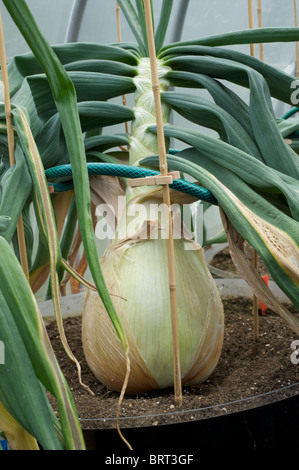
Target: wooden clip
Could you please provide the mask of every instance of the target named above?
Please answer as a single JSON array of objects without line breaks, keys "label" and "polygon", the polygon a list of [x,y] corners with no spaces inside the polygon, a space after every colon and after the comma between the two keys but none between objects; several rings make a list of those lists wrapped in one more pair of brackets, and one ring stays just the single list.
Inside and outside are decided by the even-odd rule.
[{"label": "wooden clip", "polygon": [[173,180],[178,179],[182,178],[181,177],[181,176],[179,171],[174,171],[170,172],[167,174],[173,177]]},{"label": "wooden clip", "polygon": [[180,175],[178,171],[174,171],[169,173],[165,176],[161,175],[148,176],[143,178],[139,178],[127,179],[127,182],[128,186],[132,187],[143,186],[150,185],[148,186],[157,185],[167,185],[172,184],[173,180],[176,179],[180,178]]}]

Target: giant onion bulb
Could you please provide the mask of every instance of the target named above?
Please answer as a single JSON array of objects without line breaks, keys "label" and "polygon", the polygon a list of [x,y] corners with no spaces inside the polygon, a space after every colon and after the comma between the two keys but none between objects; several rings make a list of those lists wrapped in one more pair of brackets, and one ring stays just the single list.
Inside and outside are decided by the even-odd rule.
[{"label": "giant onion bulb", "polygon": [[[138,393],[153,389],[165,388],[173,385],[173,355],[170,298],[168,278],[167,235],[164,210],[159,210],[159,188],[140,187],[126,190],[126,208],[119,222],[114,238],[101,260],[101,265],[104,277],[129,344],[131,370],[126,393]],[[220,355],[223,339],[223,308],[217,288],[206,265],[201,247],[185,236],[185,231],[180,221],[174,242],[177,292],[178,318],[182,385],[196,384],[208,378],[215,368]],[[121,391],[126,373],[126,360],[123,348],[99,296],[96,292],[89,291],[86,299],[82,323],[83,346],[87,362],[96,377],[111,390]],[[130,165],[137,165],[140,158],[158,153],[157,137],[152,133],[147,132],[147,127],[156,123],[149,58],[140,59],[136,77],[135,114],[130,139]],[[158,70],[161,90],[167,90],[169,85],[166,77],[168,69],[158,60]],[[162,104],[163,123],[168,121],[170,111],[167,105]]]},{"label": "giant onion bulb", "polygon": [[[135,217],[128,223],[128,209],[136,202],[132,199],[126,213],[126,227],[132,226],[133,219],[136,229],[135,233],[128,233],[123,239],[117,238],[125,223],[121,222],[114,241],[109,246],[101,260],[101,264],[106,283],[128,340],[130,353],[131,371],[126,392],[130,394],[139,393],[153,389],[167,388],[173,385],[173,372],[171,314],[169,294],[166,239],[162,237],[165,229],[163,221],[163,212],[155,213],[151,210],[155,201],[149,200],[143,204],[147,211],[136,211]],[[223,339],[223,309],[219,293],[205,262],[202,248],[189,239],[183,237],[174,240],[176,271],[179,334],[182,384],[186,386],[199,383],[207,379],[213,371],[220,356]],[[82,322],[83,345],[86,359],[95,376],[111,390],[121,391],[126,371],[126,363],[123,349],[101,300],[97,293],[88,291]]]}]

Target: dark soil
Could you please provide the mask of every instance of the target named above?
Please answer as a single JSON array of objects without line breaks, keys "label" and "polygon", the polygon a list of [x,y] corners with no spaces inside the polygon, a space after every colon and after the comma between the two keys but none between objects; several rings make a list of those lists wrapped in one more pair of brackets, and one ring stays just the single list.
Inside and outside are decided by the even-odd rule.
[{"label": "dark soil", "polygon": [[[183,389],[183,402],[181,407],[175,403],[172,389],[151,392],[136,396],[125,396],[121,406],[120,424],[122,428],[132,426],[156,425],[193,420],[227,413],[267,403],[299,393],[299,365],[291,361],[291,343],[299,338],[275,312],[267,310],[265,314],[259,316],[259,338],[255,342],[253,334],[252,302],[248,299],[236,298],[223,298],[225,317],[225,335],[222,353],[216,369],[209,379],[203,384]],[[83,429],[95,429],[115,427],[119,394],[111,391],[97,381],[87,365],[83,353],[81,339],[81,317],[64,320],[65,332],[74,355],[80,362],[82,370],[82,381],[94,392],[93,397],[79,384],[75,365],[69,360],[64,351],[54,322],[46,327],[59,362],[73,395]],[[288,309],[295,315],[299,315],[293,307]],[[50,397],[55,410],[56,402]],[[223,265],[215,263],[222,270]]]},{"label": "dark soil", "polygon": [[[221,251],[217,253],[210,264],[210,265],[228,273],[239,274],[235,266],[232,261],[228,246]],[[263,261],[260,257],[257,257],[257,270],[261,276],[266,275],[271,279],[267,269]],[[244,252],[247,259],[251,262],[253,262],[253,250],[251,246],[246,242],[244,244]]]}]

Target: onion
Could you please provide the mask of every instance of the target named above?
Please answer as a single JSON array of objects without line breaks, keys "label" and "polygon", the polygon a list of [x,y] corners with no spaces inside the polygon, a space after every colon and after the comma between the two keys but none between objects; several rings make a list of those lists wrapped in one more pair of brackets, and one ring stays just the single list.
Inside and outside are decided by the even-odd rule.
[{"label": "onion", "polygon": [[[118,221],[114,237],[101,260],[102,273],[129,344],[130,374],[125,393],[134,394],[174,386],[172,327],[168,273],[166,213],[161,204],[161,187],[126,188],[126,207]],[[182,384],[186,386],[199,383],[207,379],[216,367],[222,349],[224,325],[222,302],[215,283],[206,265],[202,248],[189,237],[180,217],[180,207],[175,204],[179,211],[173,211],[173,222],[179,339]],[[127,369],[127,357],[99,295],[93,291],[88,291],[82,319],[82,343],[87,362],[97,379],[112,390],[122,391]],[[156,120],[149,58],[140,59],[137,75],[134,80],[136,87],[134,112],[136,117],[132,123],[129,157],[131,165],[138,165],[141,158],[158,153],[157,136],[147,130]],[[169,69],[158,60],[158,71],[161,90],[167,91],[169,84],[166,78]],[[170,108],[162,103],[163,122],[168,123]],[[102,191],[101,198],[109,196],[106,186]],[[172,192],[172,201],[179,196]]]},{"label": "onion", "polygon": [[[167,248],[163,210],[157,210],[157,200],[149,199],[141,204],[135,190],[131,190],[130,200],[114,238],[101,260],[101,265],[107,286],[128,340],[131,368],[126,394],[136,394],[155,389],[160,389],[173,386],[173,362],[171,316],[168,279]],[[222,348],[224,327],[223,308],[220,296],[215,283],[207,267],[201,247],[186,236],[184,229],[180,237],[174,238],[180,352],[182,383],[185,386],[201,383],[209,377],[216,367]],[[96,292],[88,291],[82,321],[82,338],[85,357],[90,368],[98,380],[112,390],[121,391],[126,372],[126,361],[124,351],[100,298]]]}]

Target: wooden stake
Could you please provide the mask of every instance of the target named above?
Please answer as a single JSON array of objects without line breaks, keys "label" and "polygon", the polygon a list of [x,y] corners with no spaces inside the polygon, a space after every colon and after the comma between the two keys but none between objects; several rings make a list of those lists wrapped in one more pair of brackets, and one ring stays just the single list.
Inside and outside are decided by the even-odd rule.
[{"label": "wooden stake", "polygon": [[[3,28],[2,21],[1,10],[0,12],[0,58],[1,72],[4,89],[4,99],[6,119],[7,129],[8,145],[10,166],[15,165],[15,155],[14,151],[15,147],[13,125],[11,112],[11,108],[9,88],[9,84],[7,66],[7,61],[5,47]],[[29,273],[28,264],[27,253],[24,230],[23,218],[21,213],[17,225],[17,232],[21,266],[28,280],[29,278]],[[19,188],[15,188],[16,192]]]},{"label": "wooden stake", "polygon": [[[262,0],[258,0],[257,8],[258,20],[258,25],[260,29],[262,26]],[[259,44],[259,57],[262,61],[264,60],[263,43]]]},{"label": "wooden stake", "polygon": [[[120,15],[120,8],[118,3],[116,0],[116,12],[117,28],[118,38],[118,42],[121,43],[122,39],[121,34]],[[127,99],[126,95],[123,95],[122,99],[123,101],[123,105],[126,106],[127,106]],[[127,135],[129,132],[129,123],[127,122],[125,122],[125,127]]]},{"label": "wooden stake", "polygon": [[[181,375],[180,362],[179,339],[177,312],[176,279],[175,272],[174,247],[173,242],[173,231],[170,205],[171,207],[169,184],[163,185],[163,201],[166,207],[167,216],[169,227],[169,236],[167,240],[168,263],[171,316],[173,344],[174,381],[175,402],[182,404],[182,394]],[[149,51],[152,79],[152,87],[154,96],[155,104],[157,128],[157,133],[159,154],[160,170],[162,176],[167,176],[168,172],[164,134],[160,93],[160,87],[157,68],[157,64],[152,22],[152,17],[150,0],[144,0],[145,16]]]},{"label": "wooden stake", "polygon": [[[258,341],[259,333],[259,302],[256,296],[254,294],[253,297],[253,313],[254,335],[254,339]],[[260,29],[262,26],[262,0],[258,0],[257,12],[258,14],[258,25]],[[253,265],[255,269],[257,269],[258,263],[258,257],[257,253],[255,249],[253,249]],[[259,45],[260,56],[260,60],[264,60],[263,48],[263,44]]]},{"label": "wooden stake", "polygon": [[[258,306],[258,300],[255,294],[253,294],[253,315],[254,335],[254,339],[257,340],[259,335],[259,327]],[[252,0],[248,0],[248,8],[249,26],[250,28],[254,28],[253,12],[253,5]],[[253,251],[253,265],[256,270],[257,266],[257,254],[254,248]],[[250,52],[251,56],[255,57],[255,53],[254,44],[250,44]],[[260,7],[260,2],[258,4]]]},{"label": "wooden stake", "polygon": [[[250,29],[254,28],[253,11],[253,4],[252,0],[248,0],[248,9],[249,27]],[[254,44],[250,44],[250,52],[251,56],[255,57],[255,46]]]},{"label": "wooden stake", "polygon": [[[253,295],[253,324],[254,336],[254,340],[257,341],[259,336],[259,313],[258,309],[259,303],[257,298],[256,295]],[[257,269],[258,259],[257,253],[255,249],[253,249],[253,265],[255,269]]]}]

